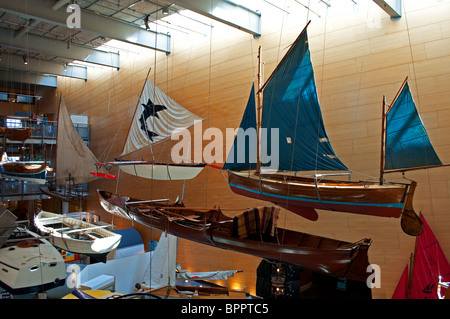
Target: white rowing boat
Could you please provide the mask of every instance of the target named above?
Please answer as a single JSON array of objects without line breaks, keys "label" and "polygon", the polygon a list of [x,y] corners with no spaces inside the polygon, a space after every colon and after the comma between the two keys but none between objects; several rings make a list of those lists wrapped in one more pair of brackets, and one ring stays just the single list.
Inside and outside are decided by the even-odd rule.
[{"label": "white rowing boat", "polygon": [[75,253],[84,254],[99,260],[106,261],[106,255],[118,247],[122,236],[106,229],[109,225],[102,226],[93,224],[63,215],[45,211],[41,211],[35,218],[34,223],[41,234],[50,236],[49,241],[57,247]]}]

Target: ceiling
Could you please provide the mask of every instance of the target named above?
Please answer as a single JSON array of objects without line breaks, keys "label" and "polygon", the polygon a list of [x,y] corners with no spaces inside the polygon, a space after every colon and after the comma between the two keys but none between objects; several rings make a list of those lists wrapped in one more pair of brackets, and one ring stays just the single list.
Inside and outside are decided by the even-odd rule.
[{"label": "ceiling", "polygon": [[[200,19],[214,19],[259,37],[259,14],[242,6],[226,0],[181,0],[177,1],[159,0],[0,0],[0,87],[10,86],[10,83],[23,83],[56,86],[56,76],[67,76],[84,80],[88,79],[86,64],[72,62],[79,61],[120,69],[119,49],[105,45],[113,39],[164,52],[170,55],[170,31],[188,32],[197,32],[190,27],[184,28],[183,23],[177,24],[168,22],[168,17],[177,15],[206,24]],[[237,21],[232,21],[237,12],[252,16],[256,26],[253,30]],[[214,15],[212,6],[223,8],[229,13],[226,17]],[[196,12],[197,17],[187,16],[184,12]],[[81,22],[73,28],[73,22],[77,21]],[[81,10],[77,17],[77,9]]]},{"label": "ceiling", "polygon": [[[265,2],[275,7],[276,0],[246,1],[242,0],[21,0],[0,0],[0,87],[10,87],[24,84],[35,87],[36,85],[57,87],[57,76],[65,76],[88,81],[88,69],[86,65],[98,65],[120,69],[119,46],[110,45],[113,39],[118,43],[127,43],[164,52],[170,54],[171,35],[175,32],[206,34],[205,28],[211,28],[213,19],[259,38],[261,31],[261,15],[257,9],[249,9],[247,5],[257,7],[258,3]],[[401,4],[400,0],[372,0],[392,16],[392,8],[386,4],[392,2]],[[326,0],[317,0],[317,4],[331,6]],[[297,4],[311,10],[299,0],[293,0]],[[198,27],[192,27],[192,21],[196,21]],[[356,4],[356,0],[347,0],[352,2]]]}]

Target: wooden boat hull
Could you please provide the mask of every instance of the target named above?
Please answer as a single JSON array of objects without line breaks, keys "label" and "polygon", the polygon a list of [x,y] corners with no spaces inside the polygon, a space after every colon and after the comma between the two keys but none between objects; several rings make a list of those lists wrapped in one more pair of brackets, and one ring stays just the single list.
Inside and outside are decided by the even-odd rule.
[{"label": "wooden boat hull", "polygon": [[28,230],[20,228],[16,228],[6,243],[0,249],[0,284],[7,290],[15,294],[21,294],[33,292],[43,288],[48,289],[56,287],[64,284],[66,276],[66,269],[64,260],[60,253],[46,240],[34,233]]},{"label": "wooden boat hull", "polygon": [[1,175],[5,178],[9,178],[23,180],[32,182],[40,184],[45,184],[46,180],[46,174],[47,172],[46,167],[46,162],[41,165],[27,165],[23,163],[19,162],[9,162],[1,164]]},{"label": "wooden boat hull", "polygon": [[20,141],[22,142],[30,138],[33,132],[41,129],[33,129],[29,128],[19,129],[14,129],[8,128],[2,127],[4,128],[0,128],[0,133],[12,141]]},{"label": "wooden boat hull", "polygon": [[408,198],[409,184],[391,184],[381,185],[370,182],[354,182],[316,181],[312,178],[289,177],[285,179],[283,175],[266,175],[260,176],[228,171],[229,185],[233,192],[247,197],[259,199],[271,202],[289,210],[310,220],[317,220],[318,216],[314,209],[352,213],[357,214],[396,218],[400,217]]},{"label": "wooden boat hull", "polygon": [[[50,236],[49,241],[57,247],[75,253],[83,254],[99,258],[103,255],[105,256],[119,245],[121,239],[121,235],[112,232],[95,225],[79,220],[59,214],[42,211],[35,217],[34,223],[38,230],[42,233]],[[84,231],[76,231],[81,229]]]},{"label": "wooden boat hull", "polygon": [[[280,228],[276,228],[278,236],[266,238],[262,242],[259,236],[255,239],[237,237],[233,235],[234,219],[222,214],[220,210],[210,210],[203,212],[187,209],[183,207],[174,207],[169,205],[153,206],[138,204],[126,204],[132,200],[128,197],[118,196],[108,192],[97,190],[99,200],[103,208],[113,214],[130,219],[152,228],[183,238],[203,244],[239,252],[273,260],[279,262],[291,264],[302,268],[337,277],[343,277],[354,280],[365,281],[368,275],[367,270],[369,263],[367,253],[371,242],[368,238],[356,243],[350,243]],[[192,219],[188,216],[194,214],[199,216],[198,221]],[[170,208],[175,215],[166,214]],[[177,216],[185,216],[183,219]]]},{"label": "wooden boat hull", "polygon": [[203,169],[207,164],[175,164],[159,163],[143,161],[128,161],[123,160],[115,162],[110,162],[107,164],[118,165],[120,169],[128,174],[148,179],[161,180],[187,180],[195,178]]},{"label": "wooden boat hull", "polygon": [[75,190],[70,190],[64,187],[59,188],[58,186],[51,187],[47,185],[46,185],[39,187],[42,193],[43,193],[53,198],[54,198],[67,202],[69,202],[83,199],[89,196],[90,195],[86,192],[82,190],[79,191]]}]

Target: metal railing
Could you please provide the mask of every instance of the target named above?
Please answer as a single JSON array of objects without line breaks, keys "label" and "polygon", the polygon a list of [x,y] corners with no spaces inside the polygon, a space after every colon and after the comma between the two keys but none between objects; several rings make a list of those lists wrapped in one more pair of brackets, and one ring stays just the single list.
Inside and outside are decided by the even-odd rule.
[{"label": "metal railing", "polygon": [[[10,117],[6,117],[2,116],[0,119],[0,127],[14,128],[21,129],[25,128],[29,128],[33,129],[33,134],[32,132],[31,138],[56,138],[57,132],[57,121],[37,120],[33,119],[29,119]],[[89,142],[90,128],[89,124],[84,124],[74,123],[75,128],[81,137],[84,141]]]}]

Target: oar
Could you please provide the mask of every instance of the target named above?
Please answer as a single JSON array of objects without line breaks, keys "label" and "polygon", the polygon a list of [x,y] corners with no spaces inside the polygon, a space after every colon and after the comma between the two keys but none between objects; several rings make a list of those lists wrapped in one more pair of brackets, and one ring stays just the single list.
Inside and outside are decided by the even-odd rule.
[{"label": "oar", "polygon": [[189,220],[193,222],[199,222],[199,220],[189,217],[191,216],[186,216],[172,212],[168,211],[161,207],[153,207],[155,208],[139,209],[139,210],[143,212],[151,212],[159,214],[169,218],[171,217],[166,215],[172,215],[172,216],[184,219]]}]

